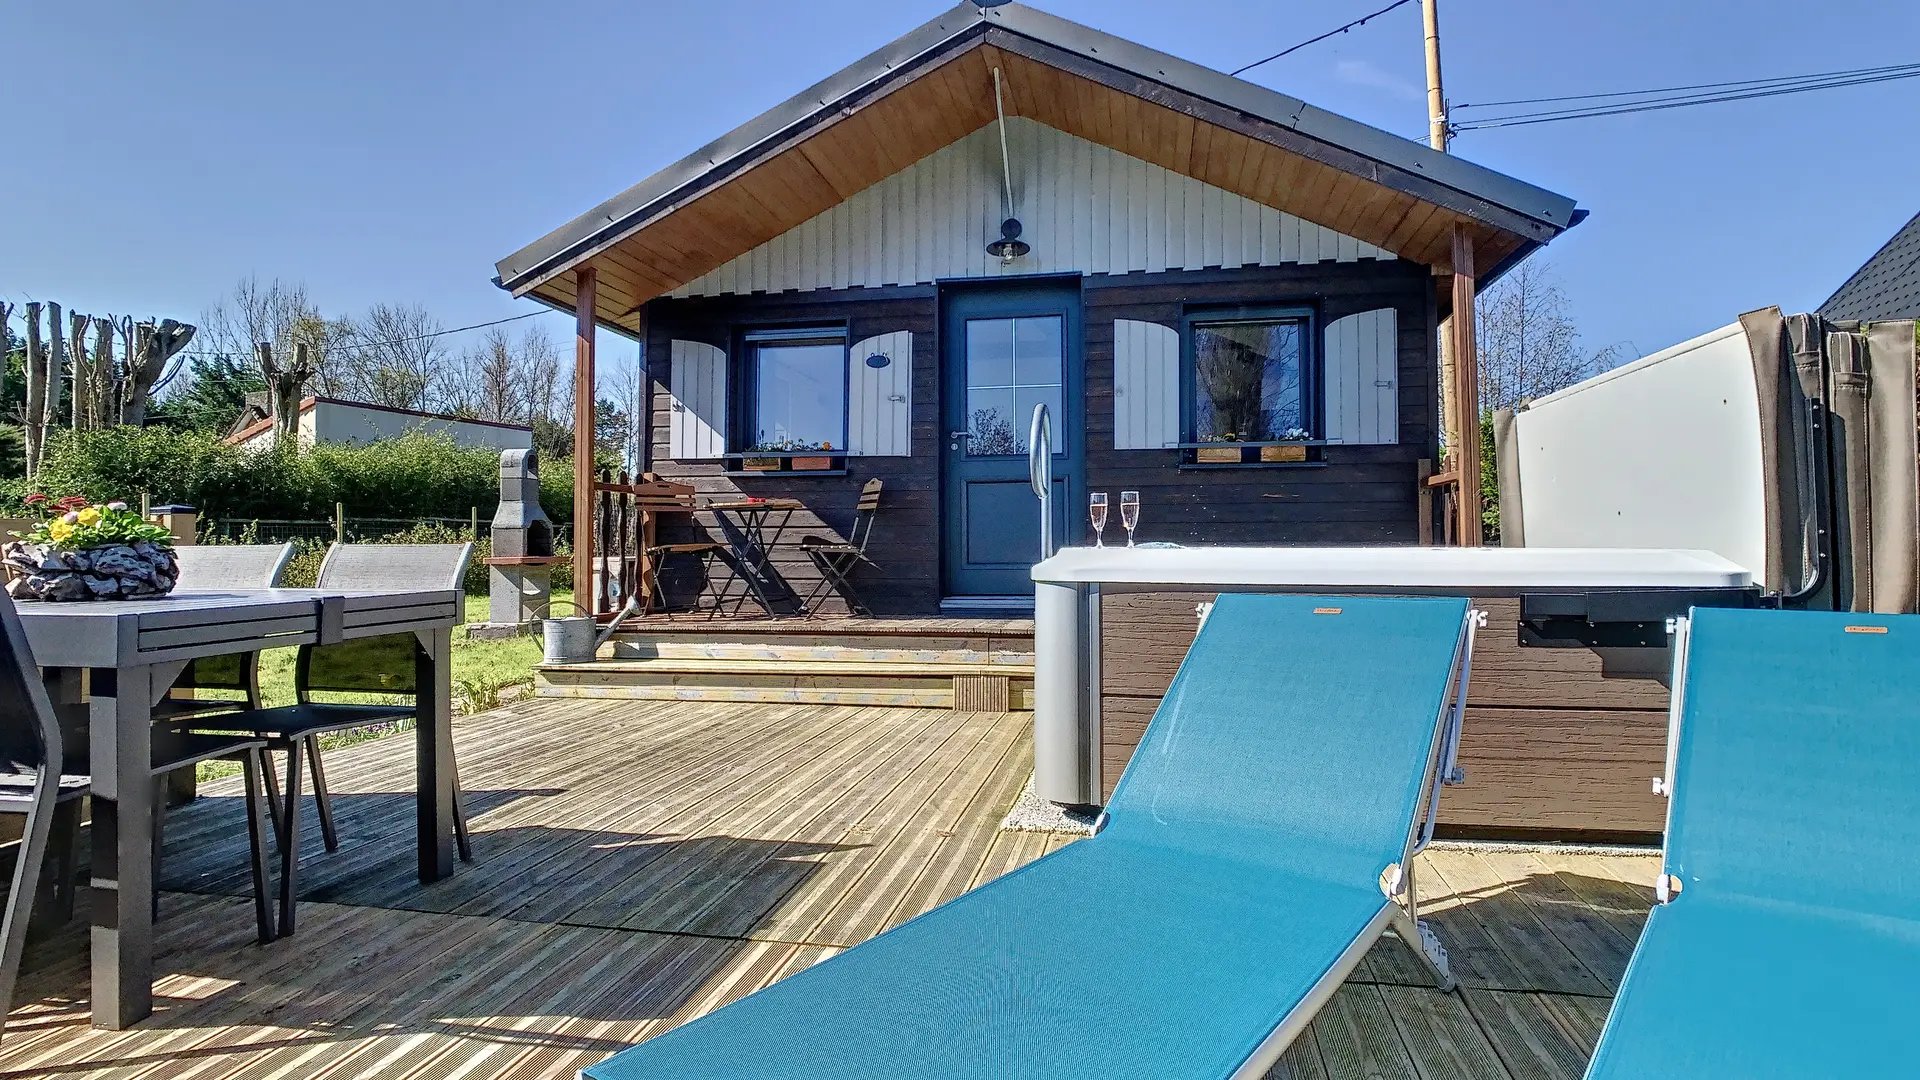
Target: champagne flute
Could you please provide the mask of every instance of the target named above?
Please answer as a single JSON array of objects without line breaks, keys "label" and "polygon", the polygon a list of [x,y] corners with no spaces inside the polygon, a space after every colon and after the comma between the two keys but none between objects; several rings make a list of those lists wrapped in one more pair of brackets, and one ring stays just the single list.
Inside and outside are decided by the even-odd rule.
[{"label": "champagne flute", "polygon": [[1127,547],[1134,547],[1134,532],[1137,525],[1139,512],[1139,491],[1122,491],[1120,495],[1120,510],[1122,523],[1127,533]]},{"label": "champagne flute", "polygon": [[1091,522],[1096,534],[1096,548],[1104,547],[1102,534],[1107,521],[1108,499],[1106,492],[1095,492],[1090,495],[1089,509]]}]

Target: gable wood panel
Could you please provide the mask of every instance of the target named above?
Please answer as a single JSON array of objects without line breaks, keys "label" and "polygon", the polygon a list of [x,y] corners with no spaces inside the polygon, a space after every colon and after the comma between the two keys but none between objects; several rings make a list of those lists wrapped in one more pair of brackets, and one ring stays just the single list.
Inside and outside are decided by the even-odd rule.
[{"label": "gable wood panel", "polygon": [[1231,193],[1025,119],[1012,118],[1006,131],[1014,167],[1015,210],[1034,252],[1008,267],[985,253],[1005,214],[998,128],[991,124],[680,288],[674,295],[687,296],[927,283],[946,278],[1075,271],[1102,274],[1387,257],[1385,252]]}]

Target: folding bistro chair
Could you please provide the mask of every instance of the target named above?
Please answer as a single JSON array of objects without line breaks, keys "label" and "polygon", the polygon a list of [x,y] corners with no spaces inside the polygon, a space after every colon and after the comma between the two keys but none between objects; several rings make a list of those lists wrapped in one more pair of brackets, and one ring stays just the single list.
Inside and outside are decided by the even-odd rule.
[{"label": "folding bistro chair", "polygon": [[[90,776],[64,772],[64,739],[12,600],[0,592],[0,813],[24,815],[22,838],[0,928],[0,1029],[4,1026],[35,900],[47,899],[71,914],[74,884],[73,854],[78,804],[90,792]],[[274,939],[268,896],[265,826],[260,793],[264,739],[229,736],[181,736],[158,727],[153,742],[151,773],[157,777],[215,758],[237,759],[243,764],[258,938],[264,944]],[[60,874],[47,889],[42,886],[50,847]],[[155,824],[156,876],[160,832]]]},{"label": "folding bistro chair", "polygon": [[1261,1077],[1385,930],[1396,926],[1448,986],[1444,954],[1416,920],[1410,871],[1458,718],[1473,617],[1463,599],[1318,598],[1230,595],[1218,600],[1093,835],[785,980],[582,1071],[588,1078],[966,1078]]},{"label": "folding bistro chair", "polygon": [[872,613],[861,601],[847,576],[860,564],[876,566],[866,553],[884,482],[876,477],[865,484],[856,505],[855,517],[844,544],[813,536],[802,537],[801,546],[820,574],[820,579],[803,604],[811,618],[814,602],[828,589],[836,589],[846,597],[850,610],[856,615],[871,617]]},{"label": "folding bistro chair", "polygon": [[1764,1078],[1908,1076],[1920,1067],[1919,972],[1920,807],[1920,615],[1696,609],[1677,640],[1668,772],[1660,785],[1670,797],[1665,856],[1654,908],[1637,945],[1586,1076],[1593,1080],[1643,1076]]},{"label": "folding bistro chair", "polygon": [[[214,715],[189,722],[195,727],[255,732],[265,738],[269,749],[287,752],[284,796],[270,770],[267,777],[269,793],[280,809],[276,831],[281,855],[280,934],[290,934],[294,927],[299,837],[298,815],[302,770],[310,770],[324,847],[330,852],[338,849],[338,835],[317,739],[323,734],[414,719],[416,705],[409,699],[393,704],[354,704],[325,700],[330,694],[376,694],[415,698],[418,645],[411,633],[300,647],[295,664],[296,705]],[[335,544],[330,548],[317,575],[316,588],[347,590],[460,590],[471,555],[472,544],[442,545]],[[456,842],[462,861],[473,859],[457,768],[454,777]]]}]

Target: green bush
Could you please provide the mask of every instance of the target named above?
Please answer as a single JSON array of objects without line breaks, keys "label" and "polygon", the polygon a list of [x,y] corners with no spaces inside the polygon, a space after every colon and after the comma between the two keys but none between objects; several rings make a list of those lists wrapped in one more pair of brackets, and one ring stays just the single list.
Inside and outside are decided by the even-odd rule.
[{"label": "green bush", "polygon": [[[348,516],[397,518],[466,516],[476,506],[487,519],[497,501],[499,453],[491,449],[459,447],[447,436],[415,433],[373,443],[324,445],[308,450],[235,448],[206,433],[150,428],[120,427],[97,432],[59,432],[51,439],[45,464],[32,483],[0,480],[0,514],[18,513],[24,496],[37,490],[57,497],[78,494],[97,502],[120,498],[135,504],[144,494],[155,503],[186,503],[211,519],[321,520],[333,517],[336,502],[344,504]],[[563,460],[544,464],[541,496],[546,513],[558,524],[569,521],[572,510],[571,462]]]}]

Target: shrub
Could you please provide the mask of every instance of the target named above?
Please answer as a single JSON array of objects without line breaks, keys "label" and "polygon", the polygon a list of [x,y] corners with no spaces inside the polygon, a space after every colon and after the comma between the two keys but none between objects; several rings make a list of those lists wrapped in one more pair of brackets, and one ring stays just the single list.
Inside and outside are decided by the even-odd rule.
[{"label": "shrub", "polygon": [[[498,501],[498,452],[489,448],[460,448],[448,436],[414,433],[369,444],[330,444],[299,452],[293,448],[243,449],[224,445],[216,435],[156,427],[119,427],[96,432],[57,432],[51,439],[45,464],[32,483],[0,480],[0,514],[18,515],[24,495],[37,491],[57,496],[82,495],[95,502],[121,499],[135,504],[143,494],[157,503],[186,503],[211,519],[322,520],[332,517],[336,503],[343,503],[349,516],[398,518],[464,517],[475,507],[487,519]],[[564,460],[543,463],[542,504],[555,523],[566,524],[572,513],[571,463]]]}]

